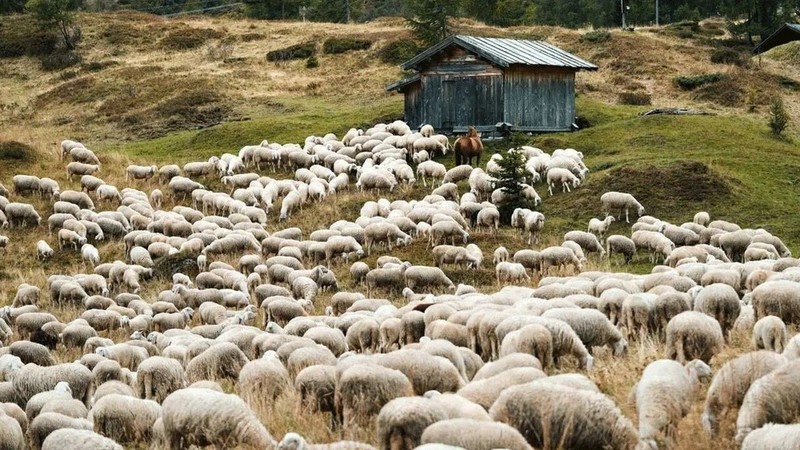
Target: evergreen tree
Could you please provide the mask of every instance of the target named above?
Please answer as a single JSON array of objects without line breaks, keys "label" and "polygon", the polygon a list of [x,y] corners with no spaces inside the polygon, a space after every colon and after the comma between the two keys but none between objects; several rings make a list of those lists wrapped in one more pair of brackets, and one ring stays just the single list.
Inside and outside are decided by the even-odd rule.
[{"label": "evergreen tree", "polygon": [[74,12],[78,5],[76,0],[28,0],[26,4],[26,10],[31,13],[41,29],[48,29],[57,28],[62,35],[65,45],[69,50],[73,50],[75,47],[73,40],[74,31],[73,27],[74,21]]},{"label": "evergreen tree", "polygon": [[770,112],[769,125],[772,131],[776,136],[780,136],[785,130],[788,127],[790,119],[787,112],[786,112],[782,98],[778,96],[773,99],[770,106]]},{"label": "evergreen tree", "polygon": [[431,45],[449,36],[452,32],[449,22],[449,18],[457,14],[460,2],[454,1],[424,0],[409,0],[406,4],[406,10],[405,17],[407,25],[412,31],[416,39],[426,46]]},{"label": "evergreen tree", "polygon": [[514,209],[519,208],[526,208],[530,206],[522,193],[527,173],[525,168],[526,158],[522,151],[515,149],[509,149],[497,162],[500,167],[498,172],[489,174],[496,178],[496,188],[500,188],[505,195],[503,200],[498,206],[502,222],[509,223]]}]

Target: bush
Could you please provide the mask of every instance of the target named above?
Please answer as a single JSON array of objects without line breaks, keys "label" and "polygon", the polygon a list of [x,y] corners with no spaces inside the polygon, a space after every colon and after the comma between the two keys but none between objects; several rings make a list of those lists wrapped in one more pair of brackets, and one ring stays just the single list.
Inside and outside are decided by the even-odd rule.
[{"label": "bush", "polygon": [[704,85],[719,82],[727,77],[721,73],[712,73],[710,74],[705,74],[693,76],[679,76],[674,79],[675,84],[680,88],[684,90],[692,90]]},{"label": "bush", "polygon": [[31,162],[34,158],[35,151],[31,146],[15,141],[0,141],[0,161],[5,161],[11,163]]},{"label": "bush", "polygon": [[310,43],[303,43],[280,49],[268,52],[266,56],[267,61],[277,62],[295,59],[306,59],[316,54],[316,47],[314,43],[308,42]]},{"label": "bush", "polygon": [[625,105],[651,105],[651,97],[649,93],[643,92],[623,92],[618,95],[618,103]]},{"label": "bush", "polygon": [[312,55],[306,61],[306,68],[311,69],[319,67],[319,62],[316,56]]},{"label": "bush", "polygon": [[208,39],[216,39],[224,37],[225,33],[211,29],[205,28],[183,28],[171,32],[161,39],[159,44],[163,48],[171,50],[181,50],[197,48],[204,44]]},{"label": "bush", "polygon": [[41,66],[43,70],[50,71],[58,71],[81,63],[82,59],[79,53],[75,51],[67,51],[63,52],[59,52],[44,56],[41,59]]},{"label": "bush", "polygon": [[770,116],[768,124],[774,135],[779,136],[785,131],[788,126],[790,119],[785,109],[783,101],[781,97],[775,97],[772,101],[770,107]]},{"label": "bush", "polygon": [[323,52],[327,54],[339,54],[356,50],[366,50],[370,48],[372,44],[372,40],[348,37],[344,37],[342,38],[330,38],[324,41],[323,46]]},{"label": "bush", "polygon": [[34,22],[25,16],[10,18],[5,18],[1,27],[0,25],[0,58],[10,58],[24,56],[38,56],[50,54],[57,48],[59,41],[58,35],[54,32],[38,30]]},{"label": "bush", "polygon": [[226,43],[219,43],[215,45],[208,45],[205,50],[205,56],[208,60],[215,61],[224,61],[228,59],[232,56],[234,48],[233,45]]},{"label": "bush", "polygon": [[738,51],[732,49],[726,48],[717,49],[712,52],[710,59],[712,63],[721,64],[730,64],[740,66],[746,65],[746,61]]},{"label": "bush", "polygon": [[605,30],[596,30],[585,33],[580,36],[580,42],[587,42],[598,43],[607,41],[611,39],[611,33]]},{"label": "bush", "polygon": [[415,56],[422,50],[411,40],[395,40],[397,41],[392,41],[383,46],[378,52],[378,56],[381,61],[388,64],[400,64],[411,59]]}]

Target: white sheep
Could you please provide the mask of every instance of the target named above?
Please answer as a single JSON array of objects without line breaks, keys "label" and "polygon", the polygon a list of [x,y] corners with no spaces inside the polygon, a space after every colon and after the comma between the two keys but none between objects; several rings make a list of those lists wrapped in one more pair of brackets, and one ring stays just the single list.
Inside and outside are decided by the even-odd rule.
[{"label": "white sheep", "polygon": [[800,368],[800,360],[795,360],[754,381],[747,391],[738,414],[736,425],[736,444],[740,445],[750,432],[759,428],[768,423],[786,424],[793,423],[800,413],[800,377],[795,376]]},{"label": "white sheep", "polygon": [[763,317],[756,322],[753,328],[753,345],[755,350],[759,350],[764,349],[778,353],[782,353],[787,343],[787,335],[786,326],[782,320],[778,317],[770,315]]},{"label": "white sheep", "polygon": [[560,184],[562,188],[562,192],[571,192],[569,185],[571,184],[573,188],[579,187],[581,180],[573,174],[570,170],[556,167],[548,170],[546,176],[547,178],[548,190],[551,196],[553,195],[553,188]]},{"label": "white sheep", "polygon": [[518,283],[530,283],[530,277],[527,273],[526,269],[522,264],[506,261],[496,263],[495,273],[496,271],[496,281],[498,285],[505,282]]},{"label": "white sheep", "polygon": [[634,209],[639,217],[645,213],[645,208],[629,193],[610,191],[601,195],[601,201],[602,211],[608,215],[612,215],[614,211],[619,211],[620,217],[616,218],[620,221],[622,211],[624,210],[626,219],[626,223],[629,223],[629,210]]},{"label": "white sheep", "polygon": [[89,263],[95,268],[100,262],[100,257],[98,249],[94,245],[88,244],[84,244],[81,248],[81,256],[83,260]]},{"label": "white sheep", "polygon": [[609,215],[602,220],[596,218],[592,218],[589,222],[587,231],[596,234],[600,239],[602,241],[605,234],[608,230],[611,224],[615,219],[613,216]]},{"label": "white sheep", "polygon": [[437,180],[442,181],[447,173],[447,168],[442,164],[431,160],[420,163],[417,167],[416,171],[416,175],[422,179],[424,186],[427,186],[427,178],[431,178],[434,185],[435,185]]}]

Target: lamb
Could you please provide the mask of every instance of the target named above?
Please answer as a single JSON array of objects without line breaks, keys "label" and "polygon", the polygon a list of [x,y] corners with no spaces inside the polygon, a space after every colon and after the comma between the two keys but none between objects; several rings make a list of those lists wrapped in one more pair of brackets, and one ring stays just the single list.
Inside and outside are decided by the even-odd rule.
[{"label": "lamb", "polygon": [[423,288],[444,287],[454,292],[455,286],[452,281],[448,278],[440,268],[427,266],[411,266],[406,269],[403,275],[406,286],[412,290],[416,290],[421,287]]},{"label": "lamb", "polygon": [[527,273],[526,268],[522,265],[523,264],[505,261],[506,262],[499,262],[496,266],[495,273],[496,271],[496,280],[498,285],[504,282],[523,283],[530,283],[530,277]]},{"label": "lamb", "polygon": [[796,375],[800,367],[800,360],[795,360],[774,370],[770,373],[754,381],[744,397],[736,422],[736,444],[740,445],[750,432],[768,423],[794,423],[800,412],[800,379]]},{"label": "lamb", "polygon": [[695,391],[699,384],[700,379],[711,375],[711,368],[700,360],[693,360],[684,366],[672,360],[658,360],[649,364],[645,369],[639,381],[631,391],[631,402],[635,404],[639,417],[639,437],[643,444],[643,448],[658,450],[660,441],[672,442],[675,437],[673,434],[680,421],[689,411],[694,400]]},{"label": "lamb", "polygon": [[756,351],[764,349],[778,353],[783,352],[787,342],[786,326],[780,318],[775,316],[765,316],[756,322],[753,329],[753,345]]},{"label": "lamb", "polygon": [[88,429],[61,428],[50,433],[41,445],[41,450],[81,450],[89,448],[96,450],[121,450],[124,448],[112,440],[94,432]]},{"label": "lamb", "polygon": [[573,188],[577,188],[581,184],[581,179],[575,176],[570,170],[556,167],[548,170],[547,173],[547,178],[548,190],[551,196],[553,195],[553,187],[560,183],[562,187],[562,192],[571,192],[569,185],[571,184]]},{"label": "lamb", "polygon": [[666,354],[667,358],[674,359],[683,364],[692,359],[699,359],[707,364],[713,356],[721,350],[724,341],[721,327],[716,319],[700,312],[692,311],[685,311],[672,318],[667,325]]},{"label": "lamb", "polygon": [[608,215],[602,220],[596,218],[592,218],[589,222],[587,231],[597,235],[602,240],[605,234],[608,230],[611,224],[615,219],[613,215]]},{"label": "lamb", "polygon": [[634,208],[638,216],[642,216],[645,212],[645,208],[630,194],[626,193],[610,191],[603,194],[601,198],[602,211],[608,215],[612,214],[615,211],[619,211],[619,215],[616,220],[621,220],[621,214],[624,209],[627,223],[629,223],[629,210]]},{"label": "lamb", "polygon": [[713,436],[719,431],[719,417],[731,410],[739,408],[747,392],[755,381],[764,376],[785,365],[787,361],[784,356],[768,351],[757,351],[744,354],[725,363],[717,372],[712,380],[707,393],[702,420],[706,433]]},{"label": "lamb", "polygon": [[[427,178],[432,178],[432,184],[435,184],[437,179],[441,181],[443,180],[447,173],[447,168],[442,164],[431,160],[420,163],[417,167],[416,173],[423,181],[424,186],[427,187]],[[442,145],[437,143],[435,147],[440,148]]]},{"label": "lamb", "polygon": [[376,450],[370,445],[355,441],[339,441],[327,444],[308,444],[303,437],[296,433],[291,432],[285,434],[283,438],[277,447],[277,450]]},{"label": "lamb", "polygon": [[117,442],[126,444],[147,443],[152,440],[152,429],[156,420],[161,417],[161,406],[153,400],[144,400],[124,395],[112,394],[103,397],[96,402],[92,408],[89,418],[94,424],[94,431]]},{"label": "lamb", "polygon": [[169,395],[162,404],[162,416],[166,440],[171,448],[185,448],[191,445],[203,446],[210,444],[222,448],[241,445],[259,449],[274,448],[277,444],[243,400],[238,396],[201,388],[189,388],[179,390]]},{"label": "lamb", "polygon": [[494,254],[493,262],[495,265],[501,262],[508,261],[509,257],[510,257],[509,252],[503,245],[494,250]]},{"label": "lamb", "polygon": [[506,389],[488,411],[494,420],[508,424],[516,428],[534,448],[608,448],[633,450],[637,446],[638,440],[636,430],[630,422],[621,412],[614,402],[601,393],[575,389],[555,384],[537,381]]},{"label": "lamb", "polygon": [[474,450],[489,450],[500,448],[515,450],[530,450],[531,447],[517,430],[511,426],[501,423],[459,418],[439,421],[427,427],[421,437],[421,443],[430,445],[422,446],[427,448],[434,444],[442,444],[432,447],[440,450],[462,448]]},{"label": "lamb", "polygon": [[622,356],[627,350],[628,343],[620,332],[609,320],[604,314],[599,311],[591,309],[553,308],[543,313],[542,317],[562,320],[568,324],[575,332],[589,351],[595,346],[608,346],[613,352],[614,356]]}]

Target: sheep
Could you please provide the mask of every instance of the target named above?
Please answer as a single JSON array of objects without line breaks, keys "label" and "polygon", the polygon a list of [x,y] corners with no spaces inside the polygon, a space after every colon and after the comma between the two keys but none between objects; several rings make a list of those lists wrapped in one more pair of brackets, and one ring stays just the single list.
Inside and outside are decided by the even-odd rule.
[{"label": "sheep", "polygon": [[724,336],[727,336],[740,312],[740,306],[738,294],[732,287],[726,284],[719,283],[715,283],[704,287],[697,293],[694,302],[694,310],[705,313],[714,318],[718,321]]},{"label": "sheep", "polygon": [[371,254],[372,245],[377,242],[385,242],[389,251],[392,251],[393,246],[393,242],[398,245],[402,244],[407,246],[411,240],[409,235],[400,230],[399,226],[386,222],[380,222],[378,223],[371,223],[364,228],[364,243],[367,248],[367,255]]},{"label": "sheep", "polygon": [[489,450],[499,448],[504,448],[512,450],[530,450],[531,446],[527,443],[524,437],[513,427],[503,423],[491,422],[469,419],[459,418],[439,421],[428,426],[423,433],[420,440],[422,444],[442,444],[435,447],[439,450],[461,448],[479,450]]},{"label": "sheep", "polygon": [[752,339],[755,350],[761,350],[763,349],[779,353],[783,352],[787,342],[786,326],[780,318],[775,316],[765,316],[756,322],[753,329],[753,337]]},{"label": "sheep", "polygon": [[548,247],[539,252],[539,265],[538,270],[544,275],[548,274],[550,268],[554,267],[558,270],[564,269],[568,266],[573,266],[575,270],[580,271],[583,269],[583,265],[571,249],[561,246],[556,246],[554,247]]},{"label": "sheep", "polygon": [[693,223],[701,225],[705,227],[709,225],[710,219],[710,217],[708,213],[704,211],[696,213],[693,217]]},{"label": "sheep", "polygon": [[16,226],[37,225],[35,226],[41,225],[41,218],[32,205],[28,204],[11,202],[6,205],[5,212],[8,222],[9,227],[13,228]]},{"label": "sheep", "polygon": [[344,255],[344,259],[347,260],[350,253],[355,253],[358,258],[363,257],[364,252],[360,244],[351,236],[331,236],[325,244],[325,249],[326,265],[330,267],[331,265],[331,259],[335,256],[340,256]]},{"label": "sheep", "polygon": [[456,238],[460,238],[465,244],[469,241],[470,234],[458,223],[450,220],[446,220],[437,222],[430,227],[429,241],[429,245],[436,245],[446,243],[449,237],[451,245],[455,245]]},{"label": "sheep", "polygon": [[146,349],[125,343],[121,344],[116,344],[109,346],[101,347],[96,349],[95,353],[105,358],[117,361],[121,367],[126,368],[132,371],[135,371],[141,362],[148,358],[149,354]]},{"label": "sheep", "polygon": [[800,447],[800,426],[796,424],[787,425],[781,424],[767,424],[751,432],[750,432],[742,442],[741,450],[765,450],[785,448],[795,448]]},{"label": "sheep", "polygon": [[440,268],[427,266],[411,266],[405,270],[403,275],[406,286],[411,289],[415,290],[420,287],[426,288],[443,287],[453,291],[455,290],[455,286],[452,281],[448,278]]},{"label": "sheep", "polygon": [[126,169],[125,179],[126,181],[133,180],[148,180],[157,174],[159,170],[157,166],[154,165],[148,166],[129,165]]},{"label": "sheep", "polygon": [[60,187],[58,183],[54,179],[44,177],[39,180],[39,194],[43,197],[49,197],[55,199],[59,197],[60,193]]},{"label": "sheep", "polygon": [[553,348],[552,335],[544,326],[537,324],[525,325],[519,329],[507,334],[503,339],[501,346],[499,355],[501,359],[507,356],[520,353],[529,354],[536,357],[540,363],[538,368],[553,366]]},{"label": "sheep", "polygon": [[201,388],[185,388],[172,393],[162,403],[162,418],[166,440],[171,448],[185,448],[191,445],[203,446],[207,444],[215,445],[220,448],[242,445],[258,448],[274,448],[277,444],[243,400],[234,395]]},{"label": "sheep", "polygon": [[636,252],[636,244],[628,237],[620,235],[611,235],[606,239],[607,251],[609,259],[613,253],[618,253],[623,255],[625,264],[629,264]]},{"label": "sheep", "polygon": [[674,361],[661,359],[650,363],[645,369],[641,377],[631,392],[631,403],[635,404],[639,419],[639,439],[643,442],[643,448],[658,450],[658,441],[665,437],[667,442],[672,442],[675,438],[674,431],[678,426],[681,419],[688,414],[694,399],[695,391],[699,384],[700,379],[711,375],[711,369],[703,361],[693,360],[684,366]]},{"label": "sheep", "polygon": [[721,327],[716,319],[700,312],[692,311],[686,311],[677,315],[670,320],[666,329],[666,356],[670,359],[674,359],[683,364],[692,359],[699,359],[707,364],[714,355],[721,350],[724,341]]},{"label": "sheep", "polygon": [[33,193],[39,191],[40,181],[39,177],[28,175],[15,175],[12,179],[12,192],[16,195],[23,195]]},{"label": "sheep", "polygon": [[796,375],[800,365],[800,361],[794,360],[755,380],[745,394],[736,422],[736,444],[740,445],[750,432],[768,423],[793,423],[800,413],[800,379]]},{"label": "sheep", "polygon": [[511,223],[512,227],[517,227],[528,233],[528,246],[532,243],[539,244],[539,235],[544,226],[545,216],[537,211],[531,211],[527,209],[521,209],[519,208],[514,210],[511,217]]},{"label": "sheep", "polygon": [[524,283],[530,283],[530,277],[527,273],[526,268],[522,265],[523,264],[505,261],[506,262],[499,262],[496,266],[495,270],[496,274],[496,281],[499,286],[502,282]]},{"label": "sheep", "polygon": [[208,380],[215,381],[223,379],[227,379],[236,380],[242,368],[248,361],[247,357],[235,344],[228,342],[223,342],[212,346],[195,357],[190,361],[186,368],[186,374],[187,382],[192,383],[201,380]]},{"label": "sheep", "polygon": [[600,199],[602,212],[603,212],[609,215],[616,211],[619,211],[618,221],[621,220],[622,211],[624,210],[626,219],[626,223],[629,223],[629,210],[634,209],[639,217],[645,213],[645,209],[631,194],[620,192],[611,191],[602,194]]},{"label": "sheep", "polygon": [[553,193],[553,187],[557,187],[557,184],[561,184],[562,188],[562,192],[571,192],[569,185],[571,184],[573,188],[577,188],[581,183],[581,179],[575,176],[570,170],[562,168],[552,168],[547,171],[547,177],[548,191],[552,197]]},{"label": "sheep", "polygon": [[160,356],[151,356],[140,363],[137,369],[138,374],[137,378],[138,394],[140,398],[151,400],[162,403],[167,396],[173,392],[185,387],[186,381],[184,376],[183,367],[179,361],[173,359]]},{"label": "sheep", "polygon": [[755,318],[758,320],[768,315],[773,315],[778,317],[788,324],[796,324],[800,323],[800,285],[793,281],[777,279],[765,282],[754,289],[751,293],[752,304],[755,310]]},{"label": "sheep", "polygon": [[30,285],[26,283],[22,283],[17,287],[17,291],[11,306],[15,308],[25,305],[35,305],[39,302],[41,291],[38,287]]},{"label": "sheep", "polygon": [[396,397],[412,396],[414,391],[412,385],[407,377],[401,371],[374,365],[356,364],[344,370],[339,377],[336,388],[335,396],[336,410],[341,416],[343,427],[349,428],[357,424],[364,424],[378,414],[383,406]]},{"label": "sheep", "polygon": [[702,420],[705,432],[713,437],[718,431],[719,417],[728,411],[739,408],[748,390],[755,381],[787,363],[785,356],[767,351],[758,351],[743,354],[725,363],[713,377],[706,396]]},{"label": "sheep", "polygon": [[429,425],[444,420],[448,418],[444,410],[437,404],[424,397],[399,397],[388,402],[381,409],[377,418],[377,431],[378,439],[382,448],[412,449],[419,445],[422,434]]},{"label": "sheep", "polygon": [[622,356],[627,350],[628,343],[618,329],[609,321],[604,314],[599,311],[592,309],[555,308],[544,312],[542,317],[562,320],[570,325],[590,352],[593,346],[607,346],[611,348],[615,356]]},{"label": "sheep", "polygon": [[531,445],[537,448],[597,448],[634,449],[638,442],[636,430],[615,404],[603,394],[584,390],[579,390],[555,384],[538,381],[532,383],[516,386],[506,389],[488,411],[494,420],[515,426]]},{"label": "sheep", "polygon": [[179,176],[175,176],[169,180],[168,187],[171,197],[176,198],[180,194],[185,201],[187,195],[198,189],[206,189],[203,185],[192,180],[191,179]]},{"label": "sheep", "polygon": [[124,395],[112,394],[101,397],[93,406],[89,418],[94,424],[94,431],[119,443],[130,444],[144,442],[149,442],[152,438],[152,427],[156,420],[161,417],[161,407],[157,402],[150,400],[144,400]]},{"label": "sheep", "polygon": [[[427,178],[432,178],[432,185],[435,185],[437,179],[441,181],[445,178],[447,171],[446,167],[442,164],[431,160],[420,163],[417,167],[416,173],[423,181],[424,186],[427,187]],[[440,149],[442,145],[437,143],[435,147]]]},{"label": "sheep", "polygon": [[[39,415],[31,421],[28,431],[31,449],[38,450],[42,448],[42,445],[49,435],[61,429],[74,429],[92,431],[92,422],[82,418],[73,418],[57,413],[45,413]],[[48,446],[54,449],[59,447],[53,445]]]},{"label": "sheep", "polygon": [[99,252],[96,247],[90,244],[83,244],[81,248],[81,255],[83,260],[89,263],[94,267],[100,263],[100,259]]},{"label": "sheep", "polygon": [[94,432],[89,429],[61,428],[50,433],[41,445],[41,450],[80,450],[90,448],[96,450],[123,450],[123,447],[112,440]]},{"label": "sheep", "polygon": [[27,364],[16,372],[12,382],[18,403],[25,404],[34,394],[51,390],[61,381],[67,382],[74,398],[87,402],[89,389],[93,376],[90,370],[83,365],[72,363],[66,363],[45,367],[40,367],[34,364]]},{"label": "sheep", "polygon": [[296,433],[290,432],[285,434],[283,438],[277,446],[276,450],[376,450],[370,445],[355,441],[339,441],[327,444],[308,444],[304,438]]},{"label": "sheep", "polygon": [[605,234],[608,230],[611,224],[615,219],[613,216],[609,215],[602,220],[595,218],[590,219],[587,231],[597,235],[602,240]]},{"label": "sheep", "polygon": [[582,249],[588,253],[593,252],[599,253],[600,258],[605,257],[605,250],[596,236],[590,233],[581,231],[569,231],[564,236],[564,241],[573,241],[580,245]]}]

